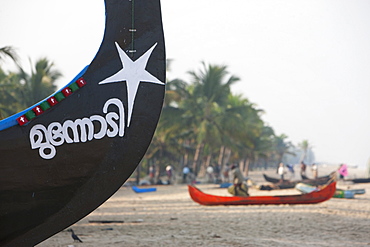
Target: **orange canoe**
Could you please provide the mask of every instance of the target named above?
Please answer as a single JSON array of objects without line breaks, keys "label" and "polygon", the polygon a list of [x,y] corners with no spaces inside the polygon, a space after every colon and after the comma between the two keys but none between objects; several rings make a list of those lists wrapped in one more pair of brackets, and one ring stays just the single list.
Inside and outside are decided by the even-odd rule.
[{"label": "orange canoe", "polygon": [[268,196],[251,196],[247,197],[237,196],[220,196],[207,194],[203,192],[194,186],[188,185],[189,194],[194,201],[202,205],[209,205],[207,206],[216,205],[266,205],[271,204],[275,205],[284,204],[313,204],[322,202],[327,200],[331,198],[334,194],[336,190],[336,182],[333,182],[324,188],[320,190],[305,194],[297,195]]}]

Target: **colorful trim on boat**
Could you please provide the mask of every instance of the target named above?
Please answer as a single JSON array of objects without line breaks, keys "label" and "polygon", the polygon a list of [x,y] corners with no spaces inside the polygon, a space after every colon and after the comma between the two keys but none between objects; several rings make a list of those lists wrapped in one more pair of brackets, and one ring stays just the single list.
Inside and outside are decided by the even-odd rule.
[{"label": "colorful trim on boat", "polygon": [[28,111],[23,115],[17,118],[16,120],[20,126],[23,126],[36,117],[40,115],[50,108],[63,100],[72,94],[80,88],[86,85],[86,82],[83,77],[80,77],[79,79],[63,89],[52,96],[43,101],[39,104]]},{"label": "colorful trim on boat", "polygon": [[[48,109],[44,98],[44,100],[41,101],[26,109],[7,118],[0,121],[0,131],[9,128],[18,124],[19,124],[18,119],[19,118],[27,113],[29,114],[27,115],[32,115],[32,111],[34,112],[37,117],[38,115],[32,110],[38,106],[42,109],[35,109],[35,111],[37,111],[39,115],[41,114],[38,110],[43,110],[44,111]],[[47,99],[48,100],[50,101],[46,102],[51,106],[55,105],[57,102],[53,104],[53,100],[49,98],[55,97],[55,95],[58,95],[58,97],[61,97],[60,92],[64,96],[62,92],[62,91],[73,84],[79,80],[86,71],[88,67],[87,65],[81,72],[77,74],[77,76],[72,79],[64,88],[58,91]],[[35,117],[29,116],[32,120]],[[29,121],[27,117],[26,115],[27,122],[28,121]]]}]

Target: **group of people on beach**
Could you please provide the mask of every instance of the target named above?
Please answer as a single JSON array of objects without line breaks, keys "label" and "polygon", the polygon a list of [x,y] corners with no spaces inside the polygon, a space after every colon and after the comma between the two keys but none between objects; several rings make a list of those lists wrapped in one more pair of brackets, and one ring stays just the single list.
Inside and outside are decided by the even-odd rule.
[{"label": "group of people on beach", "polygon": [[159,169],[156,169],[155,166],[151,165],[150,167],[149,165],[149,180],[150,184],[172,184],[174,179],[174,173],[175,173],[174,169],[171,165],[167,165],[165,168],[166,175],[167,177],[167,179],[164,183],[160,178],[160,174],[161,176]]},{"label": "group of people on beach", "polygon": [[[245,196],[249,196],[247,183],[245,182],[249,179],[244,176],[239,167],[239,164],[235,163],[231,165],[228,164],[224,165],[223,170],[218,164],[211,165],[206,168],[206,173],[207,181],[213,183],[230,183],[232,184],[228,189],[230,193],[234,195]],[[282,161],[278,166],[277,171],[279,175],[281,183],[283,182],[287,173],[291,173],[289,179],[294,179],[295,175],[294,165],[288,164],[285,165]],[[196,177],[192,170],[189,166],[184,166],[182,170],[182,183],[195,183]],[[168,184],[171,184],[174,176],[174,171],[172,166],[169,165],[165,168],[168,180]],[[300,171],[300,175],[302,179],[307,179],[306,170],[307,172],[307,166],[303,161],[299,163]],[[338,170],[341,179],[348,175],[347,165],[341,164]],[[157,172],[152,165],[149,169],[149,174],[150,180],[154,185],[154,180]],[[312,175],[314,179],[318,178],[318,165],[314,163],[311,166]]]},{"label": "group of people on beach", "polygon": [[[213,165],[209,165],[206,169],[206,176],[207,182],[212,183],[226,183],[230,182],[232,178],[231,179],[232,174],[231,173],[231,167],[229,164],[225,164],[222,169],[220,164],[214,163]],[[183,167],[182,174],[182,182],[185,183],[190,183],[193,181],[190,179],[195,179],[195,175],[190,167],[186,165],[186,166]]]},{"label": "group of people on beach", "polygon": [[[282,181],[284,181],[284,176],[287,172],[286,167],[291,174],[290,179],[294,178],[295,177],[294,166],[289,164],[285,165],[287,166],[285,167],[284,163],[281,162],[278,167],[277,172],[279,174],[281,182]],[[344,177],[348,176],[348,168],[346,164],[340,164],[338,171],[339,175],[339,179],[344,179]],[[300,164],[300,175],[302,179],[307,179],[307,173],[306,175],[307,165],[302,161]],[[318,165],[314,162],[311,166],[312,175],[314,179],[318,178]]]},{"label": "group of people on beach", "polygon": [[[294,165],[290,164],[283,165],[285,164],[282,162],[278,164],[277,172],[278,174],[281,182],[284,181],[285,177],[285,175],[289,172],[290,174],[290,178],[288,179],[293,179],[295,178],[295,174]],[[306,170],[307,172],[307,165],[303,162],[305,161],[301,161],[300,164],[300,175],[302,179],[306,179],[307,177]],[[311,165],[311,169],[312,173],[314,179],[318,178],[318,166],[315,162]]]},{"label": "group of people on beach", "polygon": [[[248,187],[245,183],[246,179],[240,170],[239,165],[235,163],[231,165],[227,164],[224,167],[222,171],[219,165],[215,164],[214,166],[208,166],[206,170],[207,180],[208,182],[217,183],[223,182],[226,183],[232,182],[232,185],[229,191],[231,194],[236,195],[249,196],[248,191]],[[195,177],[192,171],[188,166],[184,166],[182,173],[182,183],[192,183],[195,181]]]},{"label": "group of people on beach", "polygon": [[[307,165],[303,162],[305,161],[301,161],[300,166],[300,174],[302,179],[306,179],[307,177],[306,173]],[[318,165],[315,163],[314,162],[311,166],[311,168],[312,174],[314,179],[318,178]]]}]

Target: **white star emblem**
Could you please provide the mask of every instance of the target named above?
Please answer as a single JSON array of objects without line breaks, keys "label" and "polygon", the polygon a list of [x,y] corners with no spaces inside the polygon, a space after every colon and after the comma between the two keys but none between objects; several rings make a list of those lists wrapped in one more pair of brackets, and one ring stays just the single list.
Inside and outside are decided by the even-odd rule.
[{"label": "white star emblem", "polygon": [[115,43],[116,47],[122,64],[123,68],[113,75],[98,83],[101,84],[114,83],[119,82],[126,81],[128,101],[128,119],[127,126],[129,127],[131,119],[135,98],[137,93],[140,82],[148,82],[163,85],[165,84],[145,70],[147,64],[150,56],[157,44],[155,44],[139,58],[135,61],[132,61],[116,42]]}]

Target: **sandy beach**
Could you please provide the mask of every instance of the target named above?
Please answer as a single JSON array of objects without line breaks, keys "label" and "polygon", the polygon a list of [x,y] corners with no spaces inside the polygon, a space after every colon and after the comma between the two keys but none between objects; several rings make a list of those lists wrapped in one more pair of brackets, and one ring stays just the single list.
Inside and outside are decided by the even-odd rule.
[{"label": "sandy beach", "polygon": [[[89,215],[72,226],[41,243],[36,247],[62,247],[83,246],[87,247],[116,246],[150,247],[163,246],[266,246],[370,246],[370,183],[354,184],[348,182],[338,181],[337,188],[365,189],[366,193],[362,195],[355,195],[355,199],[347,199],[333,198],[322,203],[309,205],[229,206],[203,206],[196,203],[190,198],[185,184],[154,186],[158,189],[154,192],[144,193],[136,193],[128,186],[121,187],[114,196]],[[250,187],[250,195],[267,195],[300,194],[296,189],[265,191],[261,191]],[[228,192],[215,184],[199,184],[197,187],[209,194],[229,196]],[[275,177],[276,175],[273,170],[250,172],[249,177],[257,184],[268,184],[263,180],[262,172]],[[71,227],[84,243],[75,243],[71,237],[71,232],[65,231]]]}]

